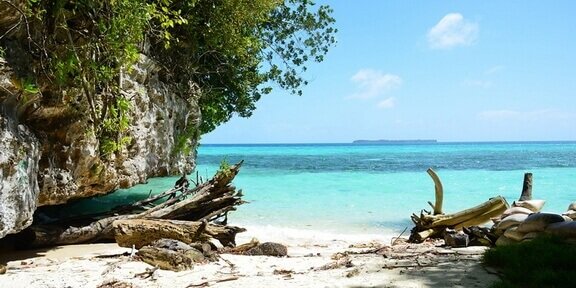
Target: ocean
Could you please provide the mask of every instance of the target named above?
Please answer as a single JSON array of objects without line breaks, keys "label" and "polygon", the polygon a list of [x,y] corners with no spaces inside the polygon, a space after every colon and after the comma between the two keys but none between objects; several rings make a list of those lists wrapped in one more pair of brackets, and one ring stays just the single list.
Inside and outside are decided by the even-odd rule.
[{"label": "ocean", "polygon": [[[427,168],[433,168],[441,178],[444,188],[444,213],[451,213],[475,206],[495,196],[504,196],[510,204],[520,196],[525,171],[533,173],[533,197],[546,200],[544,211],[560,213],[565,211],[569,204],[576,200],[576,142],[440,143],[424,144],[301,144],[201,145],[198,150],[197,173],[204,178],[211,177],[223,161],[233,164],[244,159],[244,164],[233,184],[243,190],[247,202],[229,215],[229,225],[266,226],[347,234],[368,234],[397,233],[412,226],[410,215],[423,209],[430,210],[427,201],[434,202],[434,184],[426,172]],[[170,189],[178,177],[153,178],[147,183],[106,196],[78,202],[76,210],[85,212],[87,206],[104,209],[125,200],[135,200],[146,197],[150,191],[157,193]]]}]

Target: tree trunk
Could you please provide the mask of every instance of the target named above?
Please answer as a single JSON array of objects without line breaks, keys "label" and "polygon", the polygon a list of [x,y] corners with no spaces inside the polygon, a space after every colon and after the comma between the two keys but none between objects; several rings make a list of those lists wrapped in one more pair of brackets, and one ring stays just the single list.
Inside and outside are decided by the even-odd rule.
[{"label": "tree trunk", "polygon": [[532,200],[532,186],[533,180],[532,182],[533,177],[532,173],[525,173],[524,175],[523,188],[521,193],[521,197],[519,199],[520,201],[531,200]]}]

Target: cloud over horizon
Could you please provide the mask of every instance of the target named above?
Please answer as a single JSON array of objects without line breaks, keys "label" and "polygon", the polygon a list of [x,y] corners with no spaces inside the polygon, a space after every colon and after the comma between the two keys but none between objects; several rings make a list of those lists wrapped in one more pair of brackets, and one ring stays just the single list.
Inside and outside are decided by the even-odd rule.
[{"label": "cloud over horizon", "polygon": [[402,79],[398,76],[393,74],[383,73],[382,71],[370,69],[362,69],[352,76],[351,81],[357,84],[357,92],[351,95],[350,98],[363,99],[369,99],[377,97],[384,94],[390,90],[399,87],[402,83]]},{"label": "cloud over horizon", "polygon": [[463,15],[459,13],[449,13],[442,18],[435,26],[430,29],[427,35],[429,46],[433,49],[450,49],[459,46],[468,46],[474,44],[478,38],[479,27],[477,23],[471,22],[464,19]]}]

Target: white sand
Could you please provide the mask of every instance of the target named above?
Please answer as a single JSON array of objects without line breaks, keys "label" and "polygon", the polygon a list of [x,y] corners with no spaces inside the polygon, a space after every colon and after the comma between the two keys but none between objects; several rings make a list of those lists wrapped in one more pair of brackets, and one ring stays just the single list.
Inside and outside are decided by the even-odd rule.
[{"label": "white sand", "polygon": [[[105,282],[118,281],[130,283],[135,287],[320,287],[486,287],[498,278],[488,273],[479,263],[479,253],[477,248],[448,250],[430,245],[395,245],[396,256],[404,254],[408,257],[387,258],[381,254],[373,253],[348,255],[351,265],[324,270],[320,268],[337,261],[331,258],[335,253],[348,251],[359,252],[373,250],[376,245],[389,245],[391,236],[369,235],[341,235],[302,230],[267,227],[248,227],[248,232],[239,234],[237,238],[239,244],[247,242],[254,236],[262,242],[272,241],[288,245],[288,257],[246,256],[223,254],[221,261],[196,265],[192,270],[180,272],[157,270],[148,278],[139,277],[139,273],[152,269],[150,265],[135,260],[128,256],[104,258],[95,258],[96,255],[111,255],[131,251],[113,244],[99,244],[63,246],[47,250],[0,254],[0,262],[8,262],[7,274],[0,275],[0,287],[97,287]],[[364,244],[365,248],[347,248],[352,244]]]}]

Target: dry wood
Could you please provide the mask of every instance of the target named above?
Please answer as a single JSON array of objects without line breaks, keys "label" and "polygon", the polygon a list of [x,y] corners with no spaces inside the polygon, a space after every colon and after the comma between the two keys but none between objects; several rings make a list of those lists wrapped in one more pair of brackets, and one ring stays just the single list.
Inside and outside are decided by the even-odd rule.
[{"label": "dry wood", "polygon": [[532,181],[533,177],[532,173],[525,173],[524,175],[523,188],[521,193],[521,197],[519,199],[520,201],[531,200],[532,200]]},{"label": "dry wood", "polygon": [[435,203],[433,206],[429,201],[428,203],[432,206],[433,210],[433,214],[436,215],[442,214],[443,198],[443,187],[441,182],[438,176],[435,172],[435,171],[430,168],[427,171],[428,175],[429,174],[433,181],[435,185]]},{"label": "dry wood", "polygon": [[[26,238],[26,247],[42,247],[71,244],[90,243],[101,241],[114,241],[113,222],[117,220],[150,219],[167,219],[197,221],[204,219],[214,220],[235,209],[236,206],[243,204],[241,191],[237,191],[230,183],[238,173],[242,163],[241,162],[224,171],[218,171],[214,177],[208,181],[199,184],[192,189],[172,189],[157,195],[152,196],[129,205],[118,207],[112,210],[116,215],[110,216],[110,211],[99,215],[93,215],[87,219],[64,219],[60,222],[49,225],[37,224],[30,227],[21,235]],[[205,234],[211,237],[217,236],[224,246],[235,245],[234,240],[235,234],[241,232],[243,228],[229,227],[224,231],[217,231],[208,229]],[[158,204],[150,208],[144,206],[151,205],[156,201],[179,191],[182,191],[179,196]]]},{"label": "dry wood", "polygon": [[442,235],[446,228],[461,230],[463,228],[482,224],[490,220],[490,218],[497,216],[503,213],[509,206],[505,199],[500,196],[492,198],[481,204],[471,208],[451,214],[442,214],[443,187],[439,177],[432,169],[428,169],[428,173],[432,178],[435,184],[435,193],[436,201],[434,205],[430,202],[427,202],[433,207],[433,213],[423,210],[419,215],[413,214],[410,219],[414,222],[415,226],[412,230],[409,240],[412,242],[421,242],[428,238]]},{"label": "dry wood", "polygon": [[245,231],[243,228],[210,224],[205,221],[201,222],[170,220],[130,219],[116,220],[112,225],[114,229],[116,242],[123,247],[132,247],[133,244],[137,248],[150,244],[154,241],[164,238],[177,240],[189,244],[196,242],[204,242],[213,238],[219,240],[223,246],[235,246],[234,238],[237,233]]}]

